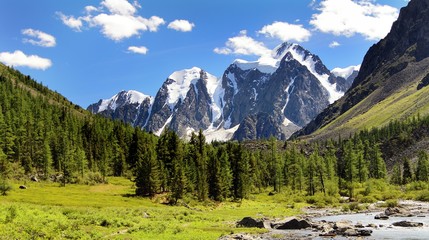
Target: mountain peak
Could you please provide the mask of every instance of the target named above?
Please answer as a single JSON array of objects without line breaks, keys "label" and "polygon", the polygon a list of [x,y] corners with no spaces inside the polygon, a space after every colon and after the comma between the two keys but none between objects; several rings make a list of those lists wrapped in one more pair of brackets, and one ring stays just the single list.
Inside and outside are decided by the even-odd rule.
[{"label": "mountain peak", "polygon": [[153,101],[153,97],[150,96],[142,93],[135,90],[127,90],[129,91],[122,90],[117,94],[108,99],[103,99],[99,101],[99,104],[98,109],[94,109],[96,114],[104,111],[107,110],[116,110],[117,107],[122,106],[128,104],[136,104],[140,105],[141,103],[147,99],[150,99],[151,103]]}]

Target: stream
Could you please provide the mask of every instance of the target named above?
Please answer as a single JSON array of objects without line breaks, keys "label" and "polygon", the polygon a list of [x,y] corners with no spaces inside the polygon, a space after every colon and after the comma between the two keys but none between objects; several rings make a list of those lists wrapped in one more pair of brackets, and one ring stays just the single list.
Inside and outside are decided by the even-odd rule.
[{"label": "stream", "polygon": [[[375,212],[377,213],[361,214],[351,214],[331,216],[316,218],[313,220],[319,221],[324,220],[330,222],[336,222],[342,220],[350,220],[355,224],[360,223],[365,226],[369,224],[374,224],[380,227],[376,229],[370,228],[373,232],[370,237],[365,237],[365,239],[392,239],[425,240],[429,239],[429,218],[427,214],[422,217],[391,217],[387,220],[377,220],[373,218],[378,214],[382,212]],[[420,222],[424,224],[424,226],[415,228],[397,227],[391,225],[395,222],[403,221],[403,220],[415,222]],[[347,239],[346,237],[342,237],[339,236],[334,239]],[[315,239],[326,239],[328,238],[319,237]]]}]

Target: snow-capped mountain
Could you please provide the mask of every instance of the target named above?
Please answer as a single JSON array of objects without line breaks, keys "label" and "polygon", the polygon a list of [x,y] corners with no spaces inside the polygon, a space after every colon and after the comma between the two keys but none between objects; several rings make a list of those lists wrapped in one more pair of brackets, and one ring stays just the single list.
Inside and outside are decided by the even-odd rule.
[{"label": "snow-capped mountain", "polygon": [[97,113],[103,115],[103,116],[121,120],[125,122],[131,123],[136,126],[142,126],[146,122],[148,117],[150,114],[150,110],[153,103],[153,97],[144,94],[134,90],[127,91],[122,91],[115,95],[109,99],[101,100],[97,103],[93,104],[88,107],[88,110],[93,113]]},{"label": "snow-capped mountain", "polygon": [[177,132],[181,136],[188,136],[192,133],[202,129],[206,135],[207,140],[225,140],[233,138],[241,140],[247,139],[266,138],[274,136],[280,139],[285,139],[306,124],[331,103],[341,97],[351,84],[352,72],[348,75],[340,71],[333,73],[329,71],[318,57],[296,44],[284,43],[274,49],[271,55],[252,62],[241,60],[236,60],[227,68],[222,77],[218,78],[197,67],[174,72],[167,78],[154,98],[133,91],[120,93],[108,100],[102,100],[88,107],[90,111],[126,121],[159,135],[168,127]]}]

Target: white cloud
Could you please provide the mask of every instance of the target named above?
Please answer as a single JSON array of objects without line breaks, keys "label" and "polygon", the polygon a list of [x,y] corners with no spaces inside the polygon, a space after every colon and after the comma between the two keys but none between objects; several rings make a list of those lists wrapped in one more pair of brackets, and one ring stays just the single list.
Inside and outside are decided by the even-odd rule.
[{"label": "white cloud", "polygon": [[[89,6],[85,7],[87,15],[76,18],[72,16],[67,16],[61,13],[57,13],[60,17],[64,24],[78,31],[80,31],[84,23],[87,23],[89,28],[97,27],[101,27],[101,33],[108,38],[113,40],[118,41],[138,35],[142,32],[147,31],[155,32],[158,31],[159,27],[165,23],[164,19],[157,16],[153,16],[148,19],[138,15],[136,9],[141,7],[137,1],[132,4],[126,0],[105,0],[100,3],[100,7]],[[90,14],[94,12],[98,13],[94,15]]]},{"label": "white cloud", "polygon": [[57,12],[57,14],[65,25],[75,30],[80,32],[83,25],[82,18],[76,18],[73,16],[67,16],[60,12]]},{"label": "white cloud", "polygon": [[85,8],[85,12],[89,14],[93,12],[98,12],[99,10],[99,9],[93,6],[86,6]]},{"label": "white cloud", "polygon": [[159,27],[160,26],[165,24],[165,20],[157,16],[152,16],[152,17],[148,19],[142,18],[143,23],[146,25],[150,32],[157,32]]},{"label": "white cloud", "polygon": [[130,46],[129,48],[128,46],[128,51],[135,53],[144,55],[147,54],[148,50],[146,47],[142,46],[138,47],[139,46]]},{"label": "white cloud", "polygon": [[313,15],[310,23],[317,29],[326,33],[331,33],[335,35],[342,35],[350,37],[356,34],[360,34],[368,40],[378,40],[386,36],[390,29],[393,22],[397,19],[399,12],[396,8],[386,5],[375,4],[370,0],[325,0],[320,3],[320,6],[317,10],[321,12]]},{"label": "white cloud", "polygon": [[169,29],[173,29],[177,31],[185,32],[189,32],[192,31],[193,27],[195,27],[195,24],[190,22],[187,20],[174,20],[174,21],[169,23],[168,27]]},{"label": "white cloud", "polygon": [[126,0],[105,0],[101,2],[101,5],[107,8],[112,14],[127,15],[134,15],[136,12],[136,8]]},{"label": "white cloud", "polygon": [[339,47],[341,44],[336,41],[334,41],[330,43],[329,46],[331,48]]},{"label": "white cloud", "polygon": [[306,29],[301,25],[294,24],[290,24],[286,22],[275,22],[270,25],[267,25],[262,28],[258,33],[263,34],[268,37],[276,38],[279,39],[284,42],[290,41],[303,42],[308,41],[311,36],[311,35],[310,31]]},{"label": "white cloud", "polygon": [[56,41],[55,37],[51,35],[38,30],[30,29],[31,28],[22,30],[22,34],[26,36],[32,38],[24,38],[24,42],[29,43],[33,45],[45,47],[52,47],[56,46]]},{"label": "white cloud", "polygon": [[214,48],[214,52],[218,54],[231,55],[229,54],[242,55],[254,55],[262,57],[263,56],[267,56],[271,54],[271,50],[266,47],[262,42],[259,42],[248,36],[242,33],[246,33],[247,32],[241,31],[241,35],[235,37],[229,38],[225,45],[227,46],[220,48]]},{"label": "white cloud", "polygon": [[16,50],[16,51],[12,53],[8,52],[1,52],[0,55],[0,61],[9,66],[19,67],[21,67],[19,66],[32,68],[35,69],[45,70],[53,65],[50,59],[42,58],[36,55],[30,55],[28,56],[21,51],[20,50]]}]

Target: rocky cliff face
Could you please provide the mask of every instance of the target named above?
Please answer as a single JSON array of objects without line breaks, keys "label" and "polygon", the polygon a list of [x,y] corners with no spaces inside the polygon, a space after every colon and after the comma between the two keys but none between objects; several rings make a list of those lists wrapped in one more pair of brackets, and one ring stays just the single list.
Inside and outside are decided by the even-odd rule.
[{"label": "rocky cliff face", "polygon": [[137,126],[143,126],[150,115],[150,111],[153,101],[151,97],[143,94],[137,91],[129,90],[131,91],[122,91],[115,95],[111,98],[106,100],[101,100],[97,103],[91,105],[87,108],[90,112],[94,113],[98,113],[106,117],[120,120],[124,122],[131,123]]},{"label": "rocky cliff face", "polygon": [[218,78],[197,67],[175,72],[168,77],[153,100],[129,103],[129,108],[122,104],[116,104],[121,107],[112,108],[106,107],[106,103],[113,100],[100,100],[99,104],[90,105],[89,110],[96,113],[130,122],[136,126],[140,126],[159,135],[167,127],[174,130],[181,136],[188,136],[202,128],[208,140],[226,140],[231,137],[241,140],[274,137],[284,139],[306,124],[331,103],[338,99],[351,84],[353,76],[345,78],[335,75],[329,71],[318,57],[296,44],[284,43],[273,50],[272,57],[270,64],[237,60],[227,68],[222,77]]},{"label": "rocky cliff face", "polygon": [[[305,127],[296,134],[296,136],[307,135],[329,124],[329,128],[326,128],[324,135],[330,135],[327,133],[339,134],[339,127],[354,118],[369,111],[372,107],[388,98],[394,94],[402,92],[406,92],[406,89],[421,81],[423,77],[427,75],[429,51],[429,6],[429,0],[411,0],[407,7],[402,8],[397,21],[393,23],[390,33],[383,39],[371,47],[365,56],[360,69],[359,73],[348,92],[338,101],[326,109]],[[406,98],[412,92],[401,95]],[[341,119],[337,118],[342,115]]]}]

